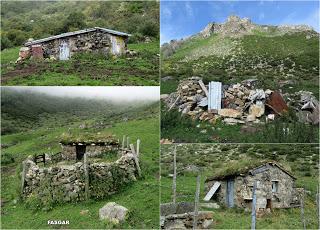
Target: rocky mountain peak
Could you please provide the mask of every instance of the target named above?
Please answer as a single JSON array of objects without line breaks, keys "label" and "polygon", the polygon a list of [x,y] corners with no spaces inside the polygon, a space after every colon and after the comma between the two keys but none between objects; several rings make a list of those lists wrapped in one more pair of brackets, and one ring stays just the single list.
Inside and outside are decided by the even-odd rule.
[{"label": "rocky mountain peak", "polygon": [[214,33],[224,35],[222,36],[239,37],[249,34],[252,34],[254,30],[259,30],[266,33],[271,32],[271,31],[276,32],[275,35],[282,35],[287,33],[306,32],[310,33],[317,34],[312,27],[304,25],[281,25],[277,26],[259,25],[252,23],[250,19],[246,17],[242,18],[236,15],[230,15],[224,23],[220,23],[210,22],[199,34],[203,37],[209,37]]}]

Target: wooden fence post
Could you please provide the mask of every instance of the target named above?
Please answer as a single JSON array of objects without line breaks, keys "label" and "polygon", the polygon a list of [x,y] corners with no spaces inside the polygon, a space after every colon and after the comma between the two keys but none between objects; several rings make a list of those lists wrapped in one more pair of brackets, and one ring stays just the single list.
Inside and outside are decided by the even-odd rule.
[{"label": "wooden fence post", "polygon": [[304,197],[305,189],[303,189],[303,191],[300,201],[301,212],[301,216],[303,228],[304,230],[306,229],[306,225],[304,211]]},{"label": "wooden fence post", "polygon": [[139,158],[140,145],[140,141],[141,143],[140,139],[137,139],[136,153]]},{"label": "wooden fence post", "polygon": [[254,230],[256,229],[256,191],[257,183],[255,180],[252,193],[252,206],[251,221],[251,229]]},{"label": "wooden fence post", "polygon": [[173,183],[172,187],[173,191],[173,202],[175,205],[176,201],[176,145],[174,145],[174,152],[173,167]]},{"label": "wooden fence post", "polygon": [[317,210],[318,224],[318,229],[320,229],[320,203],[319,201],[320,197],[319,197],[320,195],[319,186],[317,186],[316,202],[317,206]]},{"label": "wooden fence post", "polygon": [[137,155],[133,144],[130,144],[130,148],[133,154],[136,155]]},{"label": "wooden fence post", "polygon": [[85,182],[85,196],[86,200],[88,200],[90,195],[89,192],[89,173],[88,162],[87,155],[85,152],[84,157],[84,166]]},{"label": "wooden fence post", "polygon": [[123,134],[122,145],[122,151],[124,149],[125,145],[126,136],[124,135]]},{"label": "wooden fence post", "polygon": [[200,185],[201,177],[200,172],[197,177],[196,184],[197,182],[196,187],[195,199],[194,208],[194,214],[193,225],[193,229],[197,229],[197,222],[198,212],[198,208],[200,192]]},{"label": "wooden fence post", "polygon": [[127,139],[126,148],[129,149],[130,139],[128,136]]},{"label": "wooden fence post", "polygon": [[22,163],[22,167],[21,182],[21,196],[23,196],[25,182],[26,168],[26,163],[24,160]]}]

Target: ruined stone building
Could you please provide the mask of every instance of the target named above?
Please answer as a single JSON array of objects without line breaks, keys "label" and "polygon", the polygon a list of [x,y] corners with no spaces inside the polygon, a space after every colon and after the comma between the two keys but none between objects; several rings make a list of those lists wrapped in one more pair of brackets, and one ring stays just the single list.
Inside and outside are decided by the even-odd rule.
[{"label": "ruined stone building", "polygon": [[37,40],[29,41],[24,44],[25,47],[21,48],[19,57],[23,59],[31,56],[35,58],[52,58],[60,60],[67,60],[75,53],[81,51],[99,51],[105,54],[120,55],[125,53],[127,49],[127,44],[130,34],[125,33],[104,28],[96,27],[92,28],[71,32],[61,34]]},{"label": "ruined stone building", "polygon": [[267,162],[256,167],[248,168],[217,175],[206,179],[207,196],[203,199],[206,201],[215,200],[228,207],[252,208],[253,188],[256,180],[256,211],[262,211],[267,209],[280,208],[290,208],[298,205],[299,198],[298,200],[299,189],[295,188],[295,177],[276,162]]},{"label": "ruined stone building", "polygon": [[60,141],[60,144],[62,148],[61,156],[63,160],[75,160],[77,161],[82,160],[85,153],[90,157],[95,157],[107,152],[120,149],[119,148],[119,141],[111,137],[107,137],[104,139],[97,140],[83,139],[65,139]]}]

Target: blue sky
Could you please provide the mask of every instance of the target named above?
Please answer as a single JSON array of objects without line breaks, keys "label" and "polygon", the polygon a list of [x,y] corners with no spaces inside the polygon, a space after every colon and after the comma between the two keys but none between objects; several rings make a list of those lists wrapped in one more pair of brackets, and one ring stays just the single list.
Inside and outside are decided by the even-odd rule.
[{"label": "blue sky", "polygon": [[287,24],[305,24],[311,26],[319,32],[319,5],[318,1],[241,1],[165,1],[161,0],[161,6],[160,10],[161,16],[161,44],[169,41],[173,39],[179,39],[199,32],[210,22],[224,22],[230,14],[235,14],[241,17],[249,17],[255,24],[268,24],[272,25]]}]

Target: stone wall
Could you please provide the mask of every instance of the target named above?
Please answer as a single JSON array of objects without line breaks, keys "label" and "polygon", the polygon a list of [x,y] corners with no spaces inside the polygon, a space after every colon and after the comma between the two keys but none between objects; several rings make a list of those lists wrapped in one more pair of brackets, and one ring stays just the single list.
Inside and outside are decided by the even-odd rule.
[{"label": "stone wall", "polygon": [[[119,149],[118,148],[118,146],[106,145],[87,145],[86,148],[86,153],[88,156],[89,157],[97,157],[103,154],[103,153],[115,150]],[[76,145],[61,145],[62,149],[61,155],[63,160],[76,160]]]},{"label": "stone wall", "polygon": [[107,33],[103,32],[95,31],[85,33],[71,36],[57,39],[41,43],[43,50],[44,58],[54,57],[55,59],[59,59],[60,49],[60,45],[64,43],[68,44],[70,51],[70,56],[77,52],[84,51],[90,51],[101,52],[106,55],[113,54],[117,55],[118,54],[124,54],[126,50],[126,42],[125,38]]},{"label": "stone wall", "polygon": [[[22,178],[22,196],[27,199],[30,197],[36,197],[44,203],[49,200],[53,202],[58,202],[79,201],[85,199],[85,175],[84,164],[83,162],[79,162],[69,165],[57,165],[49,167],[40,167],[33,162],[31,157],[24,161],[25,167]],[[112,194],[118,191],[123,186],[135,180],[138,173],[137,169],[138,167],[135,162],[135,155],[129,152],[122,155],[117,161],[113,162],[90,163],[90,159],[88,164],[89,178],[89,196],[93,198],[98,198]]]},{"label": "stone wall", "polygon": [[[236,207],[246,208],[250,209],[252,204],[252,193],[254,181],[257,181],[256,198],[257,196],[257,210],[262,209],[262,210],[267,208],[267,199],[270,199],[272,208],[289,208],[296,205],[298,201],[296,189],[294,183],[294,179],[286,173],[277,167],[268,165],[267,170],[260,173],[254,174],[256,175],[247,174],[243,176],[238,176],[234,178],[234,203]],[[223,180],[218,182],[221,183],[220,187],[216,193],[213,198],[223,204],[226,204],[226,197],[227,181]],[[277,181],[278,185],[278,192],[272,192],[272,181]],[[216,181],[211,181],[206,184],[206,190],[208,191],[213,185]]]},{"label": "stone wall", "polygon": [[[194,203],[186,202],[180,202],[178,203],[167,203],[161,204],[160,209],[160,221],[161,229],[189,229],[193,228],[194,212],[193,214],[194,208]],[[209,211],[199,211],[197,218],[197,229],[207,229],[213,227],[213,212]]]}]

